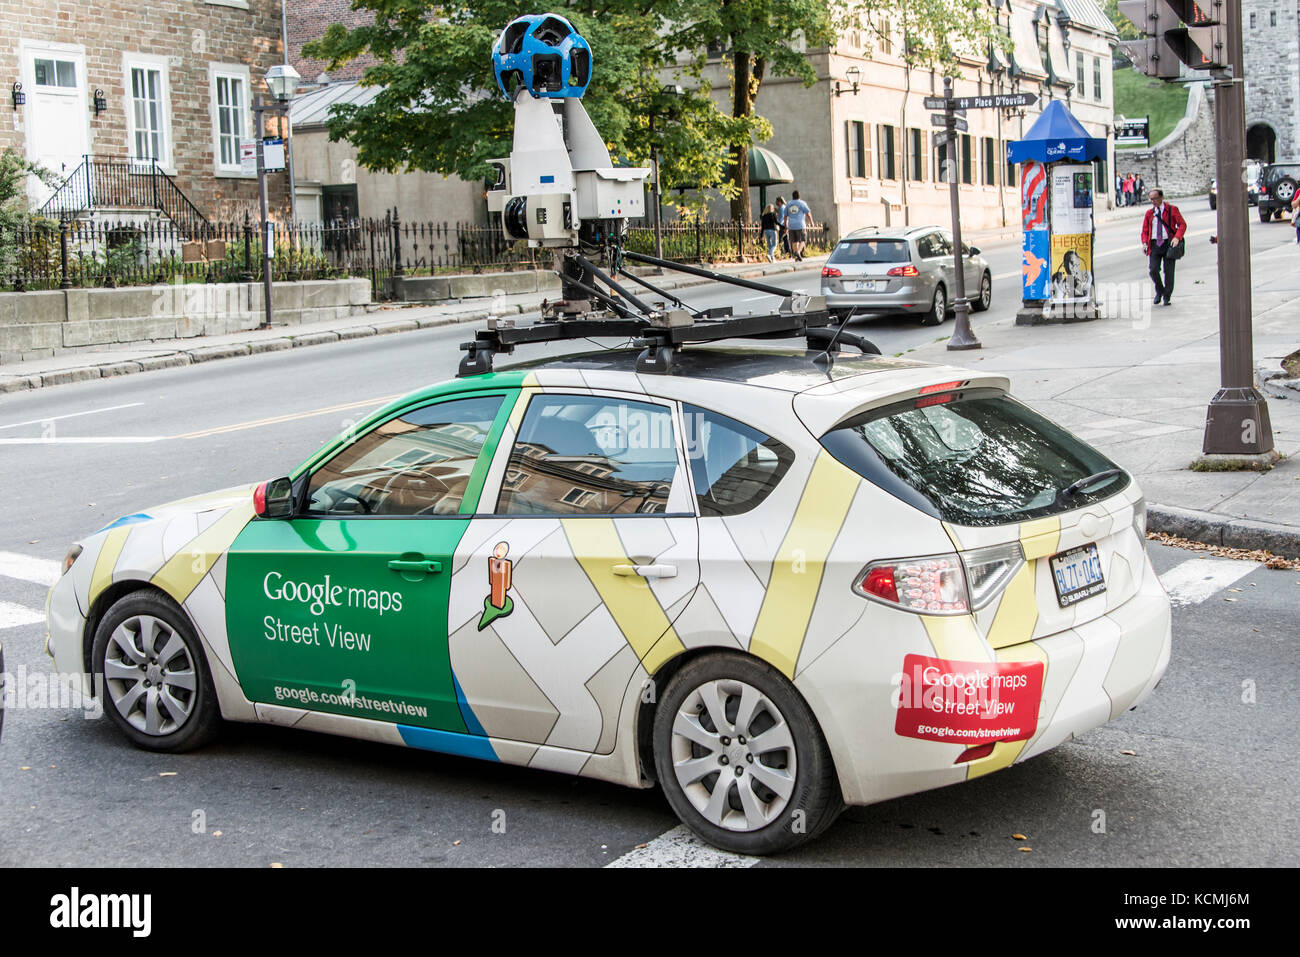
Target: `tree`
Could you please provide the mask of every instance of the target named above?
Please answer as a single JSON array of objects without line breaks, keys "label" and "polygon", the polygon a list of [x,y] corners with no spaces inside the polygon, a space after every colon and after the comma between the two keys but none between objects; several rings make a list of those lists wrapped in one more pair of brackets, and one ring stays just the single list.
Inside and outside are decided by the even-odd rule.
[{"label": "tree", "polygon": [[[454,0],[431,7],[426,0],[354,0],[354,9],[373,11],[375,23],[351,30],[334,23],[321,40],[305,46],[305,54],[328,61],[330,70],[368,53],[378,62],[364,70],[362,86],[382,88],[371,103],[336,105],[328,122],[330,139],[351,141],[363,166],[386,173],[412,169],[478,179],[488,172],[487,160],[511,152],[513,109],[495,84],[491,48],[506,24],[519,15],[538,12],[537,3],[523,0]],[[616,160],[647,163],[652,145],[650,117],[656,118],[653,139],[665,150],[664,181],[711,187],[724,181],[725,165],[718,160],[718,146],[730,128],[713,108],[707,88],[685,91],[679,96],[666,94],[659,75],[671,62],[660,36],[664,20],[656,5],[644,0],[567,1],[545,7],[566,16],[593,47],[593,77],[583,102]]]},{"label": "tree", "polygon": [[1117,0],[1104,0],[1104,12],[1116,29],[1121,39],[1126,40],[1134,40],[1141,39],[1146,35],[1124,15],[1118,9]]},{"label": "tree", "polygon": [[664,40],[676,53],[686,54],[691,72],[699,77],[709,56],[720,52],[731,64],[731,121],[728,127],[732,186],[731,217],[747,222],[751,220],[748,151],[753,140],[771,136],[771,124],[756,112],[756,101],[766,76],[798,77],[808,87],[818,79],[802,48],[831,46],[835,39],[834,18],[823,0],[672,0],[659,6],[671,26]]},{"label": "tree", "polygon": [[27,195],[28,177],[34,177],[49,186],[54,186],[60,181],[57,175],[45,168],[28,160],[20,151],[12,147],[6,147],[0,154],[0,276],[7,275],[13,266],[15,257],[18,253],[17,241],[19,227],[28,214],[30,206]]}]

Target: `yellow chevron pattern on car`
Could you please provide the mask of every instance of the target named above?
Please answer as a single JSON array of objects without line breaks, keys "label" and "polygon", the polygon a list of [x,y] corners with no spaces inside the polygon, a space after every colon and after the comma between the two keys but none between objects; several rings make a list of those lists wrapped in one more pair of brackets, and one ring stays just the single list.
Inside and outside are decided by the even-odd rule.
[{"label": "yellow chevron pattern on car", "polygon": [[861,479],[823,450],[815,460],[790,526],[773,562],[771,574],[749,646],[751,652],[779,669],[788,677],[793,676],[820,587],[826,559],[835,540],[844,526],[846,516]]},{"label": "yellow chevron pattern on car", "polygon": [[255,514],[252,503],[250,499],[246,504],[232,507],[228,512],[171,556],[151,579],[151,583],[163,590],[179,603],[184,603],[199,582],[212,568]]},{"label": "yellow chevron pattern on car", "polygon": [[999,601],[996,613],[987,635],[987,641],[995,649],[1030,641],[1038,620],[1038,610],[1035,592],[1038,559],[1030,559],[1020,568],[1007,585]]},{"label": "yellow chevron pattern on car", "polygon": [[[969,762],[967,780],[973,779],[1006,767],[1013,763],[1021,754],[1029,743],[1028,739],[1009,742],[995,742],[992,752],[985,758]],[[1047,654],[1034,642],[1027,641],[1012,647],[998,649],[996,655],[998,662],[1042,662],[1044,666],[1044,687],[1046,687],[1047,671],[1050,666]],[[1040,710],[1042,689],[1039,690]],[[1039,729],[1041,725],[1041,712],[1039,718]]]},{"label": "yellow chevron pattern on car", "polygon": [[124,547],[128,535],[132,530],[130,526],[123,526],[111,530],[104,539],[99,552],[92,575],[88,597],[91,603],[112,583],[114,569]]},{"label": "yellow chevron pattern on car", "polygon": [[1056,552],[1060,538],[1061,521],[1059,516],[1021,522],[1019,532],[1020,540],[1026,561],[1046,557]]},{"label": "yellow chevron pattern on car", "polygon": [[660,665],[685,650],[671,623],[647,581],[639,577],[616,575],[613,569],[616,564],[631,564],[612,519],[561,519],[561,525],[574,555],[647,672],[654,673]]}]

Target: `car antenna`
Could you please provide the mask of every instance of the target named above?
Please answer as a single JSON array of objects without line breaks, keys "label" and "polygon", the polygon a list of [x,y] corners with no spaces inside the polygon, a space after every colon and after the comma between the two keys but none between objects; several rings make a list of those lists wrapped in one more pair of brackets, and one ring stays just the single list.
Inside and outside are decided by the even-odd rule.
[{"label": "car antenna", "polygon": [[843,320],[830,338],[826,348],[822,353],[813,359],[814,364],[820,365],[825,364],[827,368],[827,372],[829,377],[829,368],[832,361],[830,355],[831,351],[834,347],[837,340],[849,321],[853,318],[858,307],[850,307]]}]

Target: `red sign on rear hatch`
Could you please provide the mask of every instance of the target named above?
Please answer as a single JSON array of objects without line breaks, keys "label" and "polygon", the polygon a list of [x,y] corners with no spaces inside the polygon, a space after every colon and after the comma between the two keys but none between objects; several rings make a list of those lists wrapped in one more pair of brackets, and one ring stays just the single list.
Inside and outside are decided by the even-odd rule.
[{"label": "red sign on rear hatch", "polygon": [[967,745],[1030,739],[1036,731],[1045,669],[1043,662],[966,662],[910,654],[905,656],[895,729],[898,735],[919,739]]}]

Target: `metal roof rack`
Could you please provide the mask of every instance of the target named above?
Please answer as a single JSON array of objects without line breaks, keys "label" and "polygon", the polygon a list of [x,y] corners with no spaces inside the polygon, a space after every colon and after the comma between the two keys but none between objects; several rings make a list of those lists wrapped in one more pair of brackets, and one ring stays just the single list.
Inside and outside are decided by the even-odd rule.
[{"label": "metal roof rack", "polygon": [[[459,346],[466,354],[459,364],[458,377],[492,372],[494,356],[513,353],[517,345],[601,337],[626,338],[642,350],[636,362],[636,372],[666,374],[671,372],[675,351],[682,346],[733,339],[765,339],[804,338],[810,350],[822,350],[817,359],[831,362],[831,348],[842,343],[866,353],[879,354],[879,349],[866,338],[843,331],[853,312],[837,325],[831,319],[824,298],[618,249],[614,273],[664,298],[653,307],[575,250],[566,251],[561,275],[566,299],[544,304],[541,319],[523,323],[509,319],[490,319],[487,328],[476,332],[474,339]],[[735,316],[731,307],[692,310],[678,297],[623,269],[624,259],[669,269],[783,297],[777,312]],[[605,285],[609,293],[597,288],[597,281]]]}]

